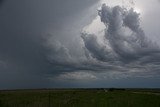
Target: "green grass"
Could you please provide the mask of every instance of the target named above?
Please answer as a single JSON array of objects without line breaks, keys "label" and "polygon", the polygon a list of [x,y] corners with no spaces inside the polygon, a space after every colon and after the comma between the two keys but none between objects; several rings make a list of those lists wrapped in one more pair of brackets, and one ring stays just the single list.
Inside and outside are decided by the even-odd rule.
[{"label": "green grass", "polygon": [[0,107],[160,107],[160,97],[159,93],[146,92],[140,91],[141,92],[136,92],[132,90],[126,91],[122,91],[118,90],[106,92],[102,90],[82,90],[78,89],[74,90],[74,89],[67,90],[63,89],[65,90],[29,90],[9,91],[0,91]]}]

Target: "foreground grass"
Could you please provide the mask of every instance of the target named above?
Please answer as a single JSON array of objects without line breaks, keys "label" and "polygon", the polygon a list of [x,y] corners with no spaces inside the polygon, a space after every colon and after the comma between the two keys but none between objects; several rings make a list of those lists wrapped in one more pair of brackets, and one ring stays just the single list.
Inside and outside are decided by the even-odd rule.
[{"label": "foreground grass", "polygon": [[144,92],[126,91],[120,91],[118,90],[105,92],[104,90],[75,90],[71,89],[73,90],[29,90],[9,91],[0,91],[0,107],[160,107],[160,97],[159,93],[153,94],[150,92],[148,93]]}]

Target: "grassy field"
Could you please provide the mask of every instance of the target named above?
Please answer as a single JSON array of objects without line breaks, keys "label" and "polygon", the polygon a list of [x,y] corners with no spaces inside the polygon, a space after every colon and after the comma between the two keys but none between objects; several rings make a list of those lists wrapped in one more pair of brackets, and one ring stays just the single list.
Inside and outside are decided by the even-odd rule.
[{"label": "grassy field", "polygon": [[160,92],[159,90],[131,89],[124,90],[110,89],[109,90],[105,89],[54,89],[52,90],[20,90],[4,91],[0,91],[0,107],[160,107]]}]

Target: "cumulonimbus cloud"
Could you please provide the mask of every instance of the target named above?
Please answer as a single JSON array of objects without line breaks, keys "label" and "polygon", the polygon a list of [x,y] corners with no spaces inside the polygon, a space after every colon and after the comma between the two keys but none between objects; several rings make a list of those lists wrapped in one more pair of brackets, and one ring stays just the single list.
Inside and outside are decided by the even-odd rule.
[{"label": "cumulonimbus cloud", "polygon": [[[112,7],[106,6],[104,3],[101,10],[100,9],[98,13],[100,17],[102,22],[104,23],[106,27],[104,36],[105,38],[106,43],[109,43],[105,45],[108,45],[105,47],[106,46],[99,45],[96,39],[99,35],[96,36],[92,34],[83,34],[82,36],[83,42],[84,40],[85,47],[90,53],[93,57],[99,60],[104,61],[116,60],[124,62],[130,62],[135,60],[140,59],[146,56],[152,56],[152,57],[158,53],[160,53],[160,50],[158,46],[154,43],[147,39],[144,32],[140,26],[140,22],[139,13],[136,13],[133,8],[129,9],[129,10],[123,7],[123,8],[119,6]],[[110,49],[106,48],[107,47],[110,47]]]},{"label": "cumulonimbus cloud", "polygon": [[[133,7],[129,9],[122,7],[118,6],[110,7],[103,4],[100,10],[98,10],[98,13],[100,20],[104,25],[105,29],[103,29],[103,35],[96,33],[95,33],[84,31],[81,34],[81,38],[83,43],[84,55],[86,59],[82,61],[83,60],[77,60],[75,61],[73,56],[70,53],[71,50],[68,50],[67,47],[66,47],[59,43],[53,42],[55,43],[53,44],[48,44],[50,45],[54,45],[50,47],[52,47],[54,52],[52,52],[53,54],[51,59],[60,63],[68,64],[71,63],[71,64],[72,65],[63,67],[66,68],[70,70],[70,71],[64,69],[61,73],[68,76],[73,76],[70,74],[74,74],[74,72],[81,71],[89,71],[90,73],[94,72],[97,75],[105,72],[105,73],[110,75],[113,73],[117,74],[116,72],[120,72],[118,74],[125,74],[124,77],[130,77],[127,75],[141,76],[145,74],[145,76],[159,74],[159,72],[158,72],[160,68],[159,66],[160,62],[160,49],[158,45],[150,40],[146,37],[145,33],[141,27],[140,22],[140,14],[136,12]],[[65,76],[60,76],[61,78]],[[139,75],[138,74],[137,72],[139,72]],[[74,77],[77,78],[79,77]]]}]

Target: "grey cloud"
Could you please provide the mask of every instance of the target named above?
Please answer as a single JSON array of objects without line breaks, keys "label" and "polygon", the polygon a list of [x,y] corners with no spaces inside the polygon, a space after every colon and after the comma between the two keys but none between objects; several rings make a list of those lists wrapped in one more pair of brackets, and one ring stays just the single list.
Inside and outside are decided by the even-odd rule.
[{"label": "grey cloud", "polygon": [[[60,84],[63,86],[68,86],[68,83],[57,83],[59,82],[56,78],[62,79],[65,78],[75,80],[78,78],[80,80],[89,78],[95,80],[105,75],[106,75],[106,78],[114,78],[122,74],[121,78],[130,76],[130,72],[137,72],[132,74],[137,77],[139,72],[147,71],[148,75],[152,75],[151,70],[154,76],[160,70],[159,65],[160,60],[158,46],[148,40],[140,26],[139,19],[139,15],[132,10],[127,10],[119,6],[113,7],[104,6],[100,13],[102,21],[106,27],[104,33],[105,43],[98,43],[99,35],[83,33],[78,38],[78,34],[74,32],[75,30],[80,31],[79,27],[76,26],[79,21],[81,27],[91,21],[87,21],[90,19],[85,19],[86,23],[81,24],[81,18],[85,15],[81,12],[98,2],[96,0],[44,0],[29,0],[25,1],[19,0],[0,0],[0,71],[0,88],[31,88],[57,86]],[[56,82],[50,84],[50,80],[47,79],[53,77]],[[99,84],[92,84],[93,87]],[[48,36],[50,32],[54,34]],[[112,76],[107,77],[107,75],[111,75]],[[141,74],[142,76],[145,74],[141,73]],[[74,85],[80,85],[75,83]],[[115,73],[115,75],[111,73]]]},{"label": "grey cloud", "polygon": [[[66,1],[64,0],[29,0],[25,1],[19,0],[0,0],[0,59],[0,79],[1,83],[0,88],[15,87],[25,86],[25,83],[30,85],[27,87],[36,87],[31,81],[37,81],[35,82],[42,81],[42,87],[45,86],[43,83],[49,84],[47,83],[50,81],[46,80],[45,74],[46,76],[49,73],[56,76],[57,72],[68,71],[73,68],[69,68],[68,66],[61,64],[66,59],[70,57],[68,50],[61,42],[54,40],[52,45],[46,43],[46,37],[47,39],[46,32],[49,33],[51,32],[47,29],[51,29],[55,34],[52,36],[56,36],[56,40],[58,38],[65,41],[65,37],[68,35],[62,35],[64,30],[63,26],[69,19],[74,20],[75,16],[82,11],[95,3],[98,0],[83,0],[79,1],[71,0]],[[53,55],[49,57],[54,60],[54,64],[48,57],[49,53]],[[49,47],[44,46],[44,44],[50,45]],[[37,88],[40,85],[37,82]],[[25,82],[23,83],[23,78]]]},{"label": "grey cloud", "polygon": [[[74,57],[70,54],[70,50],[56,40],[51,47],[54,47],[54,51],[58,48],[58,52],[62,53],[64,54],[57,54],[53,55],[52,54],[53,58],[52,60],[56,60],[58,57],[58,61],[61,61],[60,56],[63,60],[63,69],[58,75],[63,75],[63,73],[71,74],[68,72],[76,72],[80,70],[82,71],[86,71],[88,70],[94,72],[92,73],[97,73],[101,74],[106,73],[106,75],[113,75],[111,74],[114,73],[119,75],[122,74],[121,78],[130,77],[134,75],[135,77],[139,77],[144,72],[147,74],[143,77],[150,75],[152,71],[153,72],[158,75],[159,72],[157,72],[159,68],[160,58],[159,59],[160,54],[160,50],[157,44],[150,41],[145,35],[145,34],[140,25],[140,21],[139,14],[135,12],[132,8],[128,10],[119,6],[111,7],[109,7],[105,5],[103,5],[101,10],[99,12],[100,17],[102,22],[105,24],[106,28],[104,34],[104,43],[101,43],[98,41],[99,35],[91,34],[85,33],[87,32],[82,32],[81,37],[83,41],[84,45],[84,55],[86,56],[86,60],[80,61],[82,60],[77,60],[76,63],[73,61]],[[116,75],[113,74],[115,76],[110,76],[114,78]],[[71,65],[67,64],[71,63]],[[62,64],[62,62],[59,63]]]},{"label": "grey cloud", "polygon": [[1,4],[5,1],[4,0],[0,0],[0,5],[3,5]]},{"label": "grey cloud", "polygon": [[102,71],[98,74],[101,75],[106,75],[110,76],[111,74],[111,78],[115,78],[117,74],[122,76],[118,76],[121,78],[131,78],[132,76],[136,77],[140,77],[147,78],[152,77],[155,75],[159,76],[159,72],[160,66],[159,68],[160,60],[160,49],[158,45],[147,38],[140,24],[140,14],[135,12],[133,8],[129,9],[129,10],[123,7],[123,8],[119,6],[111,7],[107,6],[103,3],[102,9],[98,13],[102,21],[106,27],[104,34],[105,39],[101,45],[98,41],[99,35],[92,34],[82,33],[82,38],[84,42],[84,47],[87,51],[86,52],[94,59],[98,61],[94,63],[90,63],[92,67],[90,68],[95,69],[95,72]]},{"label": "grey cloud", "polygon": [[[106,41],[109,41],[109,45],[113,51],[114,52],[111,51],[114,58],[115,60],[118,55],[118,59],[118,60],[122,61],[126,61],[128,62],[136,60],[138,58],[144,57],[150,55],[154,57],[158,57],[157,54],[153,54],[155,53],[159,53],[160,51],[159,47],[154,43],[153,43],[147,39],[143,31],[140,26],[140,21],[139,14],[137,13],[132,9],[128,10],[124,8],[122,8],[118,6],[112,7],[114,8],[109,7],[104,4],[103,3],[102,10],[99,10],[99,14],[101,18],[101,21],[106,25],[106,29],[105,34]],[[96,50],[99,52],[94,52],[95,56],[100,54],[101,52],[101,60],[106,59],[107,51],[105,53],[102,48],[101,50]],[[95,47],[94,44],[97,44],[97,41],[94,41],[92,45],[91,45],[93,49],[98,49],[96,45]],[[88,50],[90,51],[91,48],[86,45],[85,45]],[[87,41],[87,36],[85,39],[83,36],[83,40]],[[91,41],[87,42],[90,43],[90,42]],[[92,50],[91,53],[93,53]],[[115,55],[115,53],[116,54],[116,58]],[[97,58],[98,60],[100,59],[98,58]],[[87,44],[86,42],[84,43]]]},{"label": "grey cloud", "polygon": [[91,56],[98,59],[99,60],[103,60],[101,61],[105,60],[104,61],[110,60],[112,56],[109,54],[112,54],[108,51],[110,50],[107,50],[107,47],[103,46],[102,45],[98,43],[97,38],[95,35],[91,34],[82,33],[82,36],[81,36],[84,42],[86,49],[90,52]]},{"label": "grey cloud", "polygon": [[46,42],[45,45],[46,43],[46,49],[47,47],[49,52],[50,51],[49,53],[48,51],[48,59],[52,61],[54,61],[58,63],[66,63],[71,61],[68,61],[72,59],[71,58],[68,48],[67,48],[63,45],[59,41],[52,37],[53,38],[49,37]]}]

